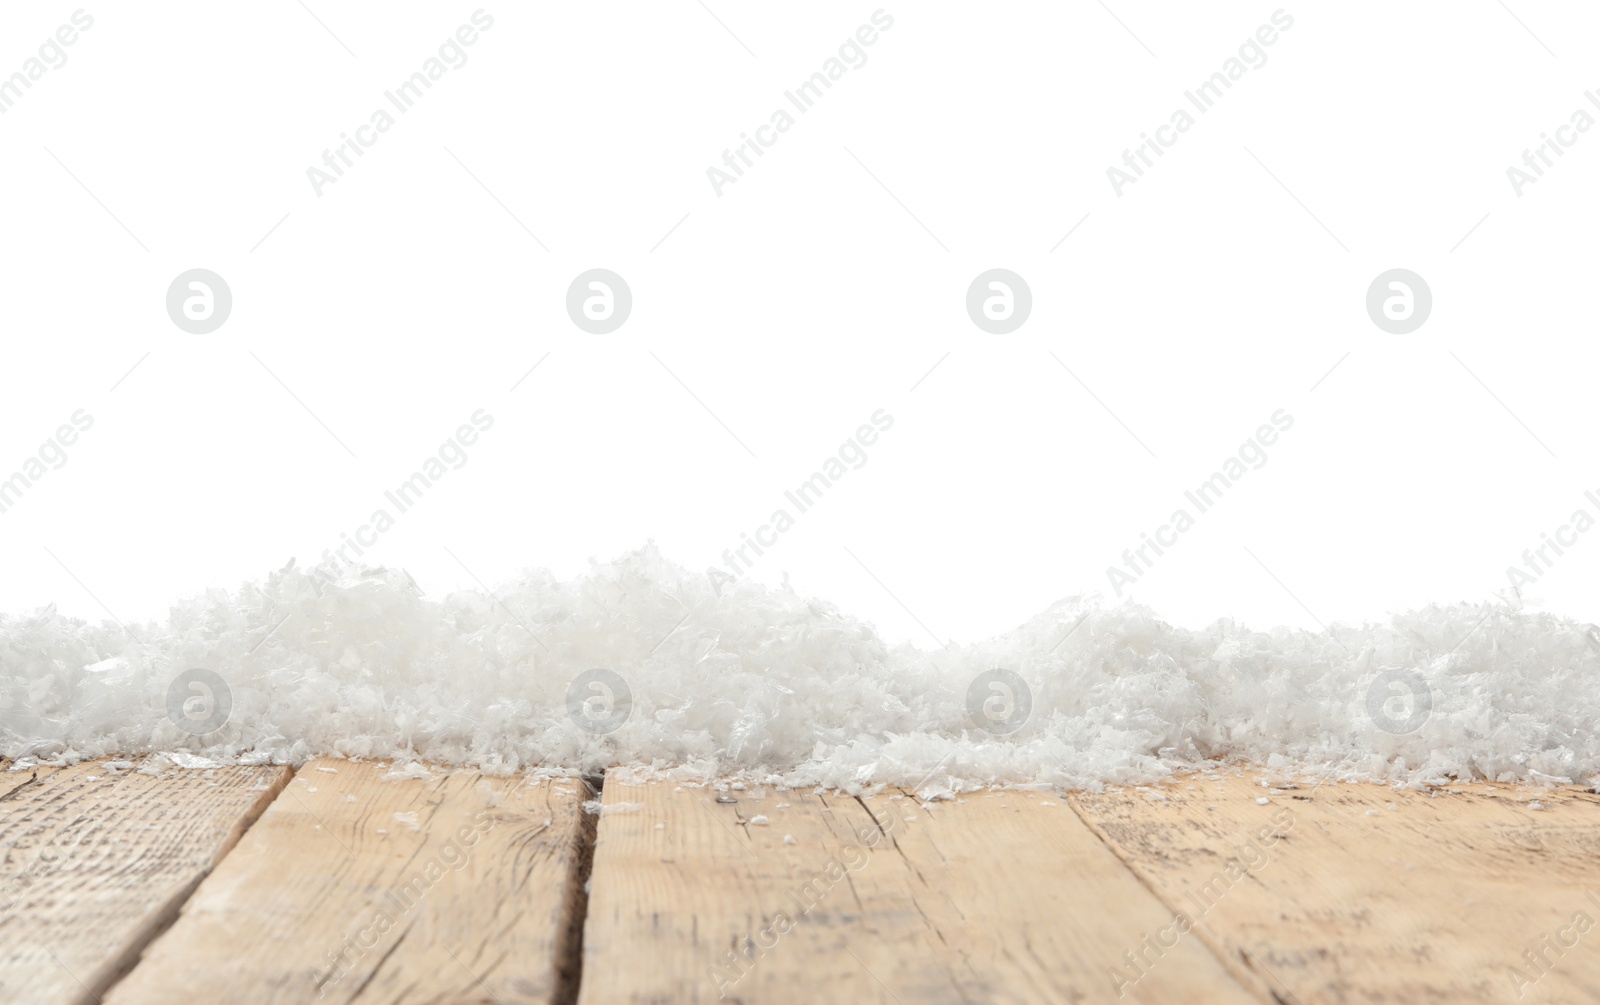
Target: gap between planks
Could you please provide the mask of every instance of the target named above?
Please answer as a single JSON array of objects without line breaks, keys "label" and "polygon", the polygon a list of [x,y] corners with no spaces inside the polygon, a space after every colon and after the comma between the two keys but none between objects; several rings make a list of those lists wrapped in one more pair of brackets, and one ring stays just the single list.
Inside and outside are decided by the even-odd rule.
[{"label": "gap between planks", "polygon": [[[551,998],[552,1005],[575,1005],[579,998],[583,976],[583,946],[599,814],[585,812],[578,820],[577,850],[575,860],[568,874],[560,939],[556,952],[556,985]],[[597,801],[603,798],[604,775],[585,776],[582,780],[591,799]]]}]

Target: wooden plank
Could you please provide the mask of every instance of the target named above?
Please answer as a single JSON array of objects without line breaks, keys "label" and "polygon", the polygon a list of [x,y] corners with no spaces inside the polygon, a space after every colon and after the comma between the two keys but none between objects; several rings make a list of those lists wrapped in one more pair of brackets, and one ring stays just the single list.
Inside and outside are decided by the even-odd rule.
[{"label": "wooden plank", "polygon": [[584,784],[437,772],[430,778],[386,779],[387,764],[318,760],[306,765],[229,856],[190,899],[173,928],[151,945],[139,966],[105,998],[106,1005],[164,1005],[175,1000],[238,1003],[312,1002],[544,1003],[557,999],[575,976],[561,973],[558,962],[574,955],[576,929],[568,932],[582,888],[574,883],[584,836]]},{"label": "wooden plank", "polygon": [[42,779],[60,770],[52,766],[43,765],[22,769],[13,769],[14,762],[0,757],[0,803],[15,799],[29,786],[37,783]]},{"label": "wooden plank", "polygon": [[[863,800],[810,791],[730,791],[724,804],[712,790],[659,783],[625,784],[614,776],[604,788],[584,946],[582,1005],[736,1002],[789,1003],[1046,1003],[1115,1001],[1111,966],[1172,917],[1059,798],[1037,793],[988,793],[925,806],[897,792]],[[1169,950],[1162,969],[1128,989],[1124,1002],[1256,1003],[1201,943],[1190,939]]]},{"label": "wooden plank", "polygon": [[1600,798],[1581,789],[1525,790],[1479,785],[1423,793],[1370,785],[1300,783],[1288,789],[1264,789],[1256,776],[1227,775],[1212,780],[1196,776],[1157,789],[1074,796],[1075,806],[1173,911],[1184,911],[1195,923],[1194,934],[1211,945],[1242,982],[1282,1002],[1429,1002],[1600,1001],[1600,926],[1600,880]]},{"label": "wooden plank", "polygon": [[8,796],[0,804],[0,1001],[46,1005],[92,1001],[130,966],[138,953],[175,915],[180,904],[269,803],[291,772],[273,766],[166,772],[160,776],[108,769],[105,762],[90,762],[67,768],[39,771],[37,782],[20,772],[1,775]]}]

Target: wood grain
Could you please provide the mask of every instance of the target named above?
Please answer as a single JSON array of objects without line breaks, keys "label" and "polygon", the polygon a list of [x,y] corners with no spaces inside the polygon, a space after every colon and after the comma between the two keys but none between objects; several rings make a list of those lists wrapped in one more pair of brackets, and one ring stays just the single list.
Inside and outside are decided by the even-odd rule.
[{"label": "wood grain", "polygon": [[[1037,793],[989,793],[926,806],[895,792],[864,800],[810,791],[747,790],[725,794],[659,783],[628,785],[613,777],[605,786],[585,936],[582,1005],[734,1002],[914,1005],[1116,1001],[1112,967],[1173,918],[1059,798]],[[1127,987],[1124,1002],[1257,1003],[1200,942],[1181,940],[1152,975]]]},{"label": "wood grain", "polygon": [[28,787],[56,772],[58,768],[45,765],[22,769],[13,769],[14,762],[0,757],[0,804],[16,798]]},{"label": "wood grain", "polygon": [[184,907],[176,924],[150,946],[139,966],[106,997],[106,1005],[164,1005],[178,1001],[247,1005],[298,1002],[546,1003],[557,999],[575,976],[561,974],[557,962],[573,952],[571,924],[581,890],[574,887],[584,823],[581,804],[588,792],[580,780],[557,783],[436,772],[428,779],[385,779],[387,764],[318,760],[308,764]]},{"label": "wood grain", "polygon": [[1212,779],[1196,777],[1155,789],[1074,796],[1075,807],[1170,908],[1193,917],[1195,935],[1212,946],[1240,980],[1272,1001],[1358,1003],[1600,1002],[1600,797],[1581,789],[1520,791],[1504,786],[1458,786],[1426,793],[1369,785],[1292,783],[1294,788],[1263,788],[1258,777],[1229,774]]},{"label": "wood grain", "polygon": [[36,782],[21,772],[0,775],[6,797],[0,803],[0,1001],[46,1005],[91,1002],[127,969],[144,945],[171,921],[179,906],[277,792],[291,772],[281,767],[239,767],[200,771],[168,770],[158,777],[133,771],[112,771],[101,761],[60,769],[40,769]]}]

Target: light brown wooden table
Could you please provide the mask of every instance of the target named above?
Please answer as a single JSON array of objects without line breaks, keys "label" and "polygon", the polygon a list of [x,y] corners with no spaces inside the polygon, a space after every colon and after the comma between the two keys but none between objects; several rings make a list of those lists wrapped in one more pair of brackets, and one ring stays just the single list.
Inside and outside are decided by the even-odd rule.
[{"label": "light brown wooden table", "polygon": [[817,791],[630,784],[614,774],[600,793],[601,813],[584,812],[594,793],[582,779],[501,777],[433,769],[412,778],[384,763],[317,760],[297,768],[262,766],[148,774],[98,763],[0,774],[0,1003],[563,1003],[1214,1003],[1600,1002],[1600,797],[1585,789],[1460,785],[1419,792],[1220,769],[1155,786],[1082,793],[995,790],[928,804],[893,788],[866,798]]}]

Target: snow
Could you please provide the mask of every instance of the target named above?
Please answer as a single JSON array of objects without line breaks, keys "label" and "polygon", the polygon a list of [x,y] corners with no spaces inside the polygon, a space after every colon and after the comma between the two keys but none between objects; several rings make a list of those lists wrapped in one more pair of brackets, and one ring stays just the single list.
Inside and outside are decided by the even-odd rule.
[{"label": "snow", "polygon": [[[938,650],[886,643],[871,626],[822,601],[744,581],[715,590],[707,577],[670,563],[649,546],[566,582],[537,571],[494,589],[426,598],[402,570],[369,569],[320,585],[294,564],[235,591],[212,590],[175,604],[163,624],[86,623],[46,609],[31,615],[0,615],[0,756],[50,763],[152,754],[139,771],[245,763],[300,763],[314,756],[394,760],[393,777],[431,778],[425,765],[464,766],[497,775],[543,768],[590,774],[618,764],[690,785],[732,774],[756,784],[825,785],[860,791],[897,783],[932,799],[995,783],[1096,789],[1108,783],[1150,783],[1222,761],[1263,767],[1286,779],[1366,777],[1413,785],[1468,778],[1548,784],[1600,781],[1599,653],[1580,622],[1496,604],[1433,606],[1369,625],[1259,631],[1225,620],[1196,631],[1167,624],[1145,607],[1072,596],[1004,635]],[[197,667],[219,675],[229,702],[191,688],[169,704],[174,678]],[[173,706],[202,723],[212,708],[226,708],[226,723],[202,735],[175,725]]]},{"label": "snow", "polygon": [[645,808],[645,804],[640,802],[621,802],[610,804],[603,804],[601,800],[588,800],[583,802],[582,807],[584,812],[591,815],[608,815],[640,812]]}]

